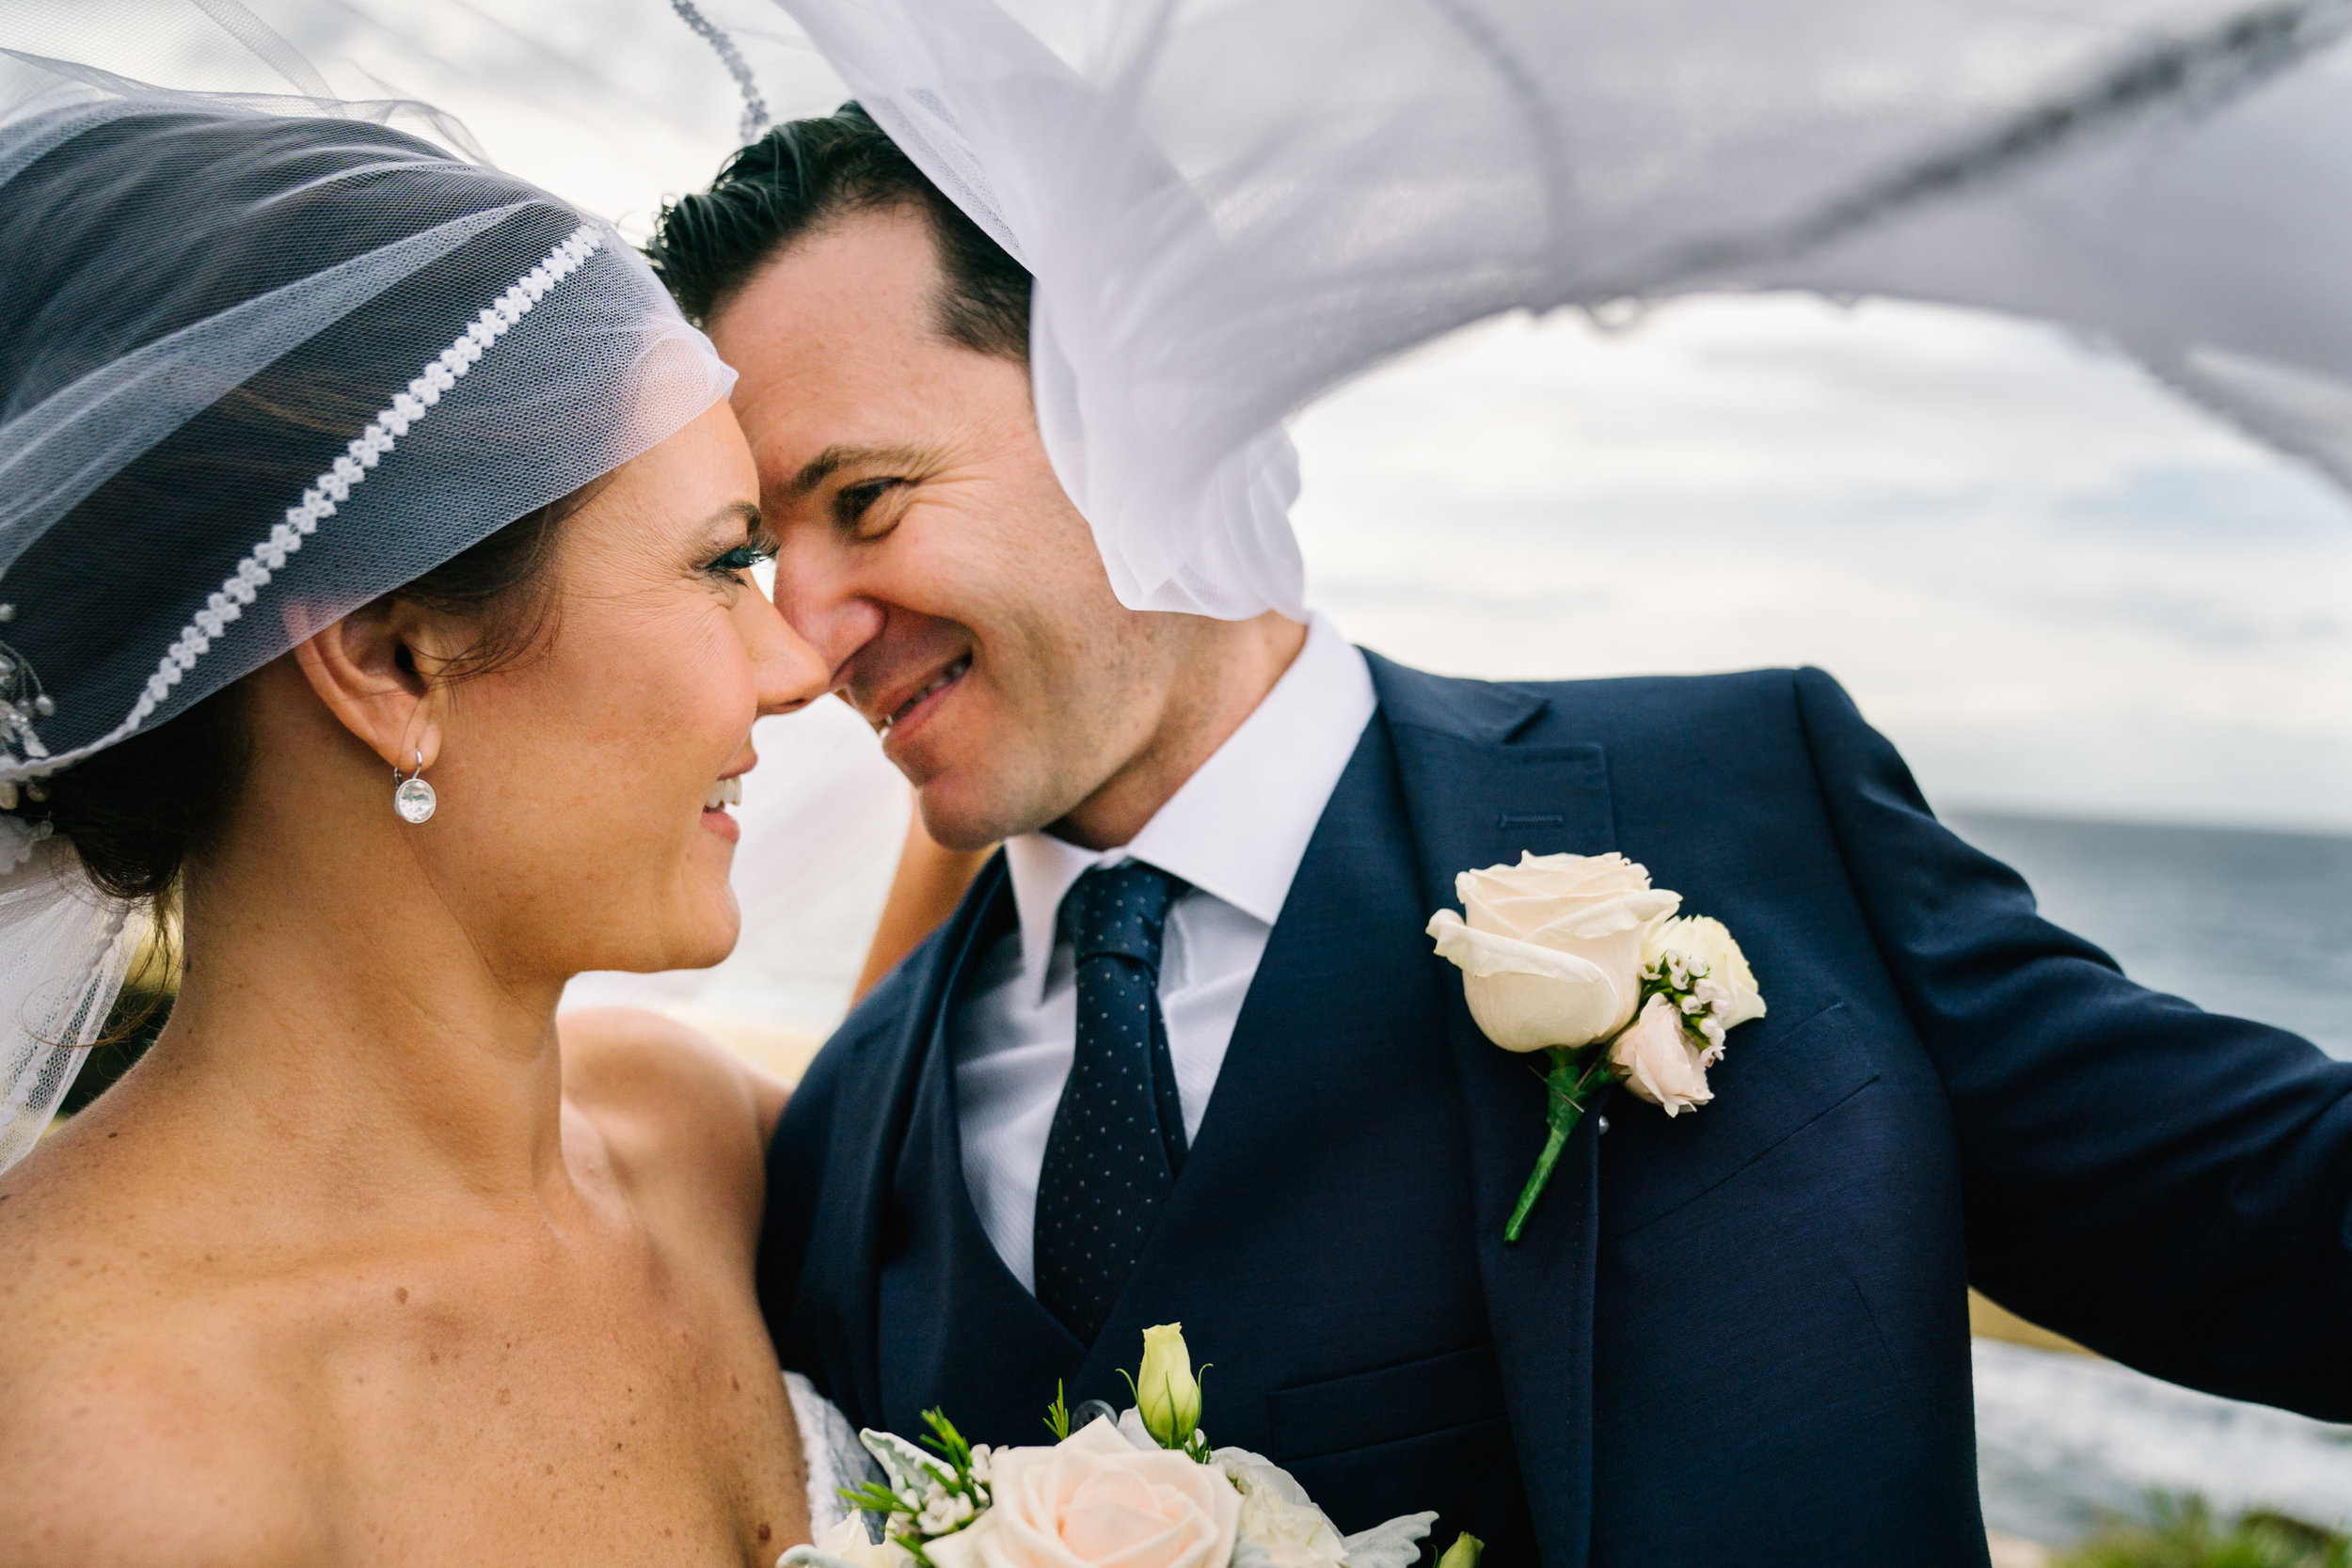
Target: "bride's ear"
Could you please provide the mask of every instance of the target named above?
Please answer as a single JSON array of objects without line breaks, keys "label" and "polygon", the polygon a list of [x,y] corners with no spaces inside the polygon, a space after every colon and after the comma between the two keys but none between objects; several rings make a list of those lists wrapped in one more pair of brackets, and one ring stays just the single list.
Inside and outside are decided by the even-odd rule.
[{"label": "bride's ear", "polygon": [[448,629],[446,619],[392,596],[366,605],[293,646],[294,657],[315,694],[339,721],[387,763],[404,772],[437,762],[448,698],[446,685],[430,674],[447,662],[448,651],[440,646]]}]

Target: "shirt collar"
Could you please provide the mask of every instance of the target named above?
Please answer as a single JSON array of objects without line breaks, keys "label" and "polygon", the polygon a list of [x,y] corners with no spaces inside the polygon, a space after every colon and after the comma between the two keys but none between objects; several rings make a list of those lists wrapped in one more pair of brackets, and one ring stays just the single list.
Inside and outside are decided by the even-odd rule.
[{"label": "shirt collar", "polygon": [[1269,926],[1276,922],[1314,829],[1377,704],[1364,657],[1324,617],[1315,614],[1300,652],[1258,706],[1125,847],[1091,851],[1040,832],[1009,839],[1005,849],[1019,918],[1025,982],[1034,1001],[1041,1001],[1056,942],[1059,905],[1080,876],[1095,865],[1134,859],[1153,864]]}]

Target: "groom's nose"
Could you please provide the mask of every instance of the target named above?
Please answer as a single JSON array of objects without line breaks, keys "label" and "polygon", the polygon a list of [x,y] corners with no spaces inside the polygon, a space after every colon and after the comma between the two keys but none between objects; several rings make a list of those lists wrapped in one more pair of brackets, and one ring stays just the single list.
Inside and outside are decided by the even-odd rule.
[{"label": "groom's nose", "polygon": [[852,579],[845,555],[830,539],[806,536],[816,531],[787,530],[777,556],[774,593],[776,607],[792,627],[826,664],[832,689],[844,684],[848,664],[884,628],[887,610]]}]

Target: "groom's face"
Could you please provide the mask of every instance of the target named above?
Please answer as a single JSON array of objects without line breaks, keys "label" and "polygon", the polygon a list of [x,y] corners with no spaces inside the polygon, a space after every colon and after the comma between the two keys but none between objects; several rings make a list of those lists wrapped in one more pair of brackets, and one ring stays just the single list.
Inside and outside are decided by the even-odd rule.
[{"label": "groom's face", "polygon": [[942,844],[969,848],[1059,821],[1150,746],[1181,666],[1184,617],[1136,613],[1117,603],[1086,522],[1066,498],[1041,448],[1024,364],[961,346],[940,329],[940,272],[928,221],[916,214],[848,214],[793,245],[713,316],[710,336],[740,375],[734,401],[760,467],[763,512],[779,533],[777,604],[828,662],[839,690],[882,735],[886,753],[918,788],[927,827]]}]

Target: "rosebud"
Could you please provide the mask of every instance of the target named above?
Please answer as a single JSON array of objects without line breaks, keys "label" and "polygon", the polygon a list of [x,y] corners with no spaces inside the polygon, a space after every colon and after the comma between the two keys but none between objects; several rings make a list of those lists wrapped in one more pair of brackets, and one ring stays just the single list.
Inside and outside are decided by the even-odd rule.
[{"label": "rosebud", "polygon": [[1144,1331],[1145,1350],[1141,1370],[1136,1383],[1137,1410],[1147,1431],[1164,1449],[1182,1449],[1199,1427],[1201,1406],[1201,1390],[1192,1372],[1188,1351],[1178,1323],[1149,1327]]},{"label": "rosebud", "polygon": [[1478,1568],[1483,1552],[1483,1540],[1465,1533],[1457,1536],[1457,1540],[1439,1559],[1438,1568]]}]

